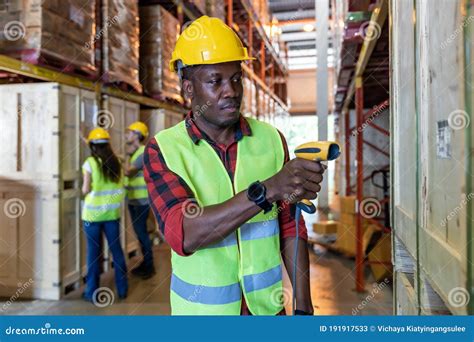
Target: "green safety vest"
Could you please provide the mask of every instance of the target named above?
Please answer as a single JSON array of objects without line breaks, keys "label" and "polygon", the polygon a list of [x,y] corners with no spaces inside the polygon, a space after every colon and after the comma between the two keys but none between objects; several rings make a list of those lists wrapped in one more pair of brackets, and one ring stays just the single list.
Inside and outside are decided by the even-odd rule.
[{"label": "green safety vest", "polygon": [[[135,176],[131,177],[126,177],[126,181],[127,197],[129,200],[140,199],[148,199],[148,194],[145,180],[144,179],[143,170],[140,170]],[[133,165],[137,158],[144,153],[145,147],[141,145],[133,154],[130,160],[130,164]]]},{"label": "green safety vest", "polygon": [[82,213],[82,220],[90,222],[97,222],[117,220],[121,217],[121,204],[125,194],[123,187],[123,178],[117,183],[106,181],[102,174],[100,166],[94,157],[88,157],[87,160],[91,167],[92,175],[92,190],[86,195]]},{"label": "green safety vest", "polygon": [[[171,307],[173,315],[239,315],[241,310],[241,296],[243,292],[249,311],[255,315],[275,315],[283,309],[282,286],[282,275],[278,218],[278,211],[275,204],[272,210],[265,215],[262,211],[232,233],[216,243],[197,250],[193,255],[183,257],[172,251]],[[192,141],[187,132],[184,121],[171,128],[161,131],[155,136],[168,168],[180,176],[192,190],[200,207],[221,203],[233,197],[236,193],[246,190],[251,183],[258,180],[263,181],[280,171],[284,162],[284,151],[280,135],[276,129],[265,123],[253,119],[247,118],[252,131],[252,136],[244,136],[238,144],[237,162],[233,184],[216,151],[203,139],[196,144]]]}]

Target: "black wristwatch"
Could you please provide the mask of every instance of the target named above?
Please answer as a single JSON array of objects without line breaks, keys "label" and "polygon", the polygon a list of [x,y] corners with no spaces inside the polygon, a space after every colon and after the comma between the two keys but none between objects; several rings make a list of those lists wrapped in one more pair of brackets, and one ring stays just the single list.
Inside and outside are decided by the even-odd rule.
[{"label": "black wristwatch", "polygon": [[257,181],[253,183],[252,183],[247,190],[247,196],[250,201],[252,201],[265,211],[263,212],[265,213],[269,212],[272,208],[273,207],[271,203],[266,199],[266,189],[265,185],[264,185],[258,181]]}]

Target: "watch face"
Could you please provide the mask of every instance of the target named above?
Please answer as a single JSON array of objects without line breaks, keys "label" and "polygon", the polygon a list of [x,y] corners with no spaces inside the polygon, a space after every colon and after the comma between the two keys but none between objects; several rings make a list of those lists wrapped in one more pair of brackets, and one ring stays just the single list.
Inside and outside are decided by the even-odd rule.
[{"label": "watch face", "polygon": [[248,190],[249,197],[252,201],[256,201],[263,197],[265,194],[264,195],[265,190],[264,186],[260,183],[252,183]]}]

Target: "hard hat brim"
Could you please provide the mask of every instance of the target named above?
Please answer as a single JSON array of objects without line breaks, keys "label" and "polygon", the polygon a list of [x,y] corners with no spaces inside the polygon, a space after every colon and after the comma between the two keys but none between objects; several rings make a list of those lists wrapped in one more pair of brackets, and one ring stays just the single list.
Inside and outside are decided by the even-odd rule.
[{"label": "hard hat brim", "polygon": [[243,58],[238,58],[232,59],[226,58],[203,61],[198,64],[190,64],[186,63],[183,59],[174,59],[170,61],[169,66],[170,71],[175,72],[177,72],[176,61],[181,60],[186,67],[189,66],[206,65],[221,64],[231,62],[235,62],[242,61],[240,62],[248,61],[252,61],[257,59],[254,57],[245,57]]}]

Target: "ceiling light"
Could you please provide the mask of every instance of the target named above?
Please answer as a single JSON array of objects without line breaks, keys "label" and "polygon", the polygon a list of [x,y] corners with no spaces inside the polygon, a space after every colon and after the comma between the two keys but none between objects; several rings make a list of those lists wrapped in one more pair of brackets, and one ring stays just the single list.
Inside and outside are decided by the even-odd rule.
[{"label": "ceiling light", "polygon": [[303,28],[303,29],[305,32],[309,32],[313,31],[315,27],[313,26],[315,25],[309,24],[305,24]]}]

